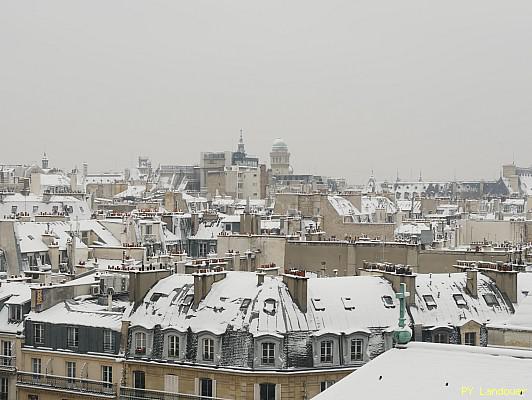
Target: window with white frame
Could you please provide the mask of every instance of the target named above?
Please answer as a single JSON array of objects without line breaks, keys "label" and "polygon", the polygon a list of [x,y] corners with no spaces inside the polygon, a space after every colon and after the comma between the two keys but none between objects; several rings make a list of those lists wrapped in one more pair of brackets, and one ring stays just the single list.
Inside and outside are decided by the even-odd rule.
[{"label": "window with white frame", "polygon": [[7,366],[11,366],[12,360],[11,355],[12,357],[12,348],[11,341],[6,341],[2,340],[1,342],[2,346],[1,348],[2,354],[2,365]]},{"label": "window with white frame", "polygon": [[320,361],[323,363],[331,363],[333,360],[333,344],[332,340],[322,340],[320,344]]},{"label": "window with white frame", "polygon": [[262,343],[262,364],[267,365],[274,365],[275,363],[275,344],[271,342],[266,342]]},{"label": "window with white frame", "polygon": [[168,356],[171,357],[175,357],[173,358],[179,357],[179,337],[175,335],[169,335],[168,338]]},{"label": "window with white frame", "polygon": [[67,327],[67,346],[70,347],[78,347],[79,343],[79,328],[77,327]]},{"label": "window with white frame", "polygon": [[362,361],[363,359],[363,340],[358,338],[351,340],[350,350],[351,356],[351,361]]},{"label": "window with white frame", "polygon": [[10,321],[22,321],[22,305],[10,304],[9,307],[9,317]]},{"label": "window with white frame", "polygon": [[76,362],[71,361],[67,361],[66,364],[66,375],[68,378],[72,378],[68,381],[72,382],[72,381],[76,376]]},{"label": "window with white frame", "polygon": [[39,358],[32,358],[32,372],[35,374],[41,374],[41,359]]},{"label": "window with white frame", "polygon": [[114,333],[113,331],[109,329],[105,329],[103,332],[103,344],[104,352],[114,352],[115,348],[115,338]]},{"label": "window with white frame", "polygon": [[214,359],[214,340],[210,338],[207,338],[203,339],[203,360],[208,361],[213,361]]},{"label": "window with white frame", "polygon": [[136,332],[135,334],[135,338],[134,342],[135,346],[135,354],[146,354],[146,333],[142,332]]},{"label": "window with white frame", "polygon": [[108,387],[112,386],[110,384],[112,384],[113,376],[112,366],[102,366],[102,381],[105,382],[109,383],[109,385],[106,386]]},{"label": "window with white frame", "polygon": [[35,323],[33,326],[33,333],[34,343],[37,344],[43,344],[44,342],[44,325],[40,323]]}]

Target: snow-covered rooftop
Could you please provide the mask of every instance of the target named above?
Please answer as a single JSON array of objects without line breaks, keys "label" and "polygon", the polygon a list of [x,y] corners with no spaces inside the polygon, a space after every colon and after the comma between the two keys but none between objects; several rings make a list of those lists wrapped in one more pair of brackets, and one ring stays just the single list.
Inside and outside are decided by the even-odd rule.
[{"label": "snow-covered rooftop", "polygon": [[[466,272],[462,273],[440,274],[417,274],[416,279],[416,306],[411,306],[410,311],[415,322],[422,324],[427,327],[437,327],[460,326],[471,320],[481,323],[504,321],[513,313],[513,307],[507,301],[491,279],[481,273],[477,274],[478,297],[470,296],[466,290]],[[488,305],[485,296],[494,295],[497,305]],[[456,300],[454,295],[460,295],[466,304],[461,304],[460,297]]]},{"label": "snow-covered rooftop", "polygon": [[[434,400],[490,398],[529,398],[532,379],[532,351],[522,351],[505,349],[443,344],[411,342],[404,348],[396,348],[388,351],[371,361],[314,398],[316,400],[333,400],[354,398],[355,395],[381,400],[394,399],[402,395],[411,400]],[[515,395],[487,395],[489,388],[515,390]],[[523,396],[519,393],[523,390]]]},{"label": "snow-covered rooftop", "polygon": [[[383,277],[365,277],[309,278],[308,285],[307,314],[302,313],[291,297],[281,276],[266,276],[263,285],[258,286],[256,274],[247,272],[227,272],[225,279],[213,284],[209,293],[196,310],[185,305],[193,294],[193,275],[173,275],[158,282],[148,293],[142,305],[138,307],[131,317],[131,325],[151,329],[159,323],[163,329],[171,328],[184,332],[190,327],[193,332],[208,331],[218,334],[224,333],[229,325],[236,329],[246,329],[255,336],[266,334],[280,334],[290,331],[313,331],[318,335],[324,333],[352,333],[358,331],[366,331],[370,328],[389,329],[397,324],[398,312],[394,293],[391,286]],[[394,308],[386,308],[381,296],[390,296]],[[349,307],[345,306],[347,300]]]}]

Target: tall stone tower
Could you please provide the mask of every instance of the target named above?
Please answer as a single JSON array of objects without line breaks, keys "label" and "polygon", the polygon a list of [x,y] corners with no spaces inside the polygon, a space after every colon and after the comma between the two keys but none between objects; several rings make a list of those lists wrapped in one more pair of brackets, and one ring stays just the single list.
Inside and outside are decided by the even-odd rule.
[{"label": "tall stone tower", "polygon": [[287,175],[292,174],[292,169],[290,166],[290,153],[288,152],[288,148],[285,142],[282,139],[278,138],[274,140],[270,154],[270,162],[272,173],[272,175]]}]

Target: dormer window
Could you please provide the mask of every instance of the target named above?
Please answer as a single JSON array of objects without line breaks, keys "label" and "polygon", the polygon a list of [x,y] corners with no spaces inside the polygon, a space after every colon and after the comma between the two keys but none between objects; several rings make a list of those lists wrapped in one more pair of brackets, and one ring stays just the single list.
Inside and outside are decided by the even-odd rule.
[{"label": "dormer window", "polygon": [[11,304],[10,306],[9,304],[9,318],[10,322],[18,322],[22,321],[22,306],[20,305],[15,305]]},{"label": "dormer window", "polygon": [[323,363],[332,363],[332,358],[333,344],[332,340],[322,340],[320,344],[320,361]]},{"label": "dormer window", "polygon": [[271,342],[264,342],[266,343],[262,343],[262,364],[267,365],[274,365],[275,363],[275,344]]},{"label": "dormer window", "polygon": [[146,333],[142,332],[136,332],[135,335],[135,341],[134,339],[135,347],[135,354],[139,355],[143,355],[146,354]]},{"label": "dormer window", "polygon": [[207,339],[203,339],[203,360],[206,361],[213,361],[214,359],[214,340],[209,338],[205,338]]},{"label": "dormer window", "polygon": [[174,358],[179,357],[179,337],[175,335],[169,335],[168,338],[168,356]]},{"label": "dormer window", "polygon": [[363,340],[361,339],[352,339],[351,342],[350,350],[351,356],[351,361],[362,361],[363,359]]}]

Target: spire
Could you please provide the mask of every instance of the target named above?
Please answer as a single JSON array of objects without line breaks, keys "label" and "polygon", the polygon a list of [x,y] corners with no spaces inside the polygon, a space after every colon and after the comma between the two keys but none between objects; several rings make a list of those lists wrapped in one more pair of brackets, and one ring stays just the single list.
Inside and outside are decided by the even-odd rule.
[{"label": "spire", "polygon": [[245,150],[243,138],[243,129],[240,129],[240,137],[239,139],[237,152],[246,154],[245,153]]}]

